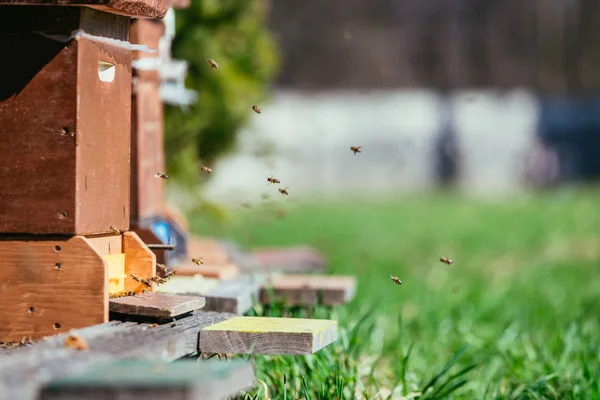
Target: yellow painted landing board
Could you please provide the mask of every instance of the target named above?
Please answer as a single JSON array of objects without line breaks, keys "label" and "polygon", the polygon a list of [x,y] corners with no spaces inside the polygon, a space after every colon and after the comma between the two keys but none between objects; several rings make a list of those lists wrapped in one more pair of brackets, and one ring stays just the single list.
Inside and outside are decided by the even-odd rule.
[{"label": "yellow painted landing board", "polygon": [[245,354],[250,352],[256,354],[311,354],[332,343],[337,339],[337,321],[329,320],[317,320],[293,318],[244,317],[235,317],[202,329],[200,336],[200,348],[201,352],[216,353]]}]

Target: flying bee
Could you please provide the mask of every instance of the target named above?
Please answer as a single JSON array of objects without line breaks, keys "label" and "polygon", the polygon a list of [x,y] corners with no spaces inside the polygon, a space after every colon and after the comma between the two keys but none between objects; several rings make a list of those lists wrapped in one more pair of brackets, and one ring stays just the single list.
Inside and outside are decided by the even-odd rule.
[{"label": "flying bee", "polygon": [[209,168],[205,166],[202,166],[200,169],[200,171],[205,173],[207,174],[211,174],[213,172],[212,169]]},{"label": "flying bee", "polygon": [[150,278],[150,281],[156,283],[158,285],[159,285],[163,284],[167,282],[167,279],[162,278],[157,276]]},{"label": "flying bee", "polygon": [[66,337],[65,342],[65,347],[80,351],[89,349],[89,347],[86,341],[82,338],[74,334],[70,334]]},{"label": "flying bee", "polygon": [[261,114],[262,112],[262,111],[257,105],[253,105],[252,108],[252,110],[258,114]]},{"label": "flying bee", "polygon": [[454,261],[450,259],[445,257],[441,257],[439,260],[439,261],[448,265],[452,264],[453,262]]},{"label": "flying bee", "polygon": [[169,272],[165,275],[165,278],[164,276],[165,281],[168,281],[172,276],[176,275],[176,270],[173,270]]},{"label": "flying bee", "polygon": [[211,58],[212,59],[208,59],[208,61],[210,65],[213,69],[218,69],[219,67],[218,63],[213,59]]},{"label": "flying bee", "polygon": [[362,146],[352,146],[350,147],[351,151],[353,151],[354,154],[361,153],[361,150]]},{"label": "flying bee", "polygon": [[391,278],[392,281],[398,285],[402,285],[402,281],[397,277],[392,275]]},{"label": "flying bee", "polygon": [[198,257],[200,258],[192,258],[192,262],[196,264],[196,265],[200,265],[205,263],[202,261],[203,257]]},{"label": "flying bee", "polygon": [[115,227],[111,225],[109,228],[110,231],[116,234],[121,234],[121,231]]},{"label": "flying bee", "polygon": [[285,187],[287,188],[280,188],[278,189],[281,194],[284,195],[289,195],[288,191],[286,190],[290,187]]},{"label": "flying bee", "polygon": [[281,183],[280,180],[279,180],[271,175],[271,176],[267,178],[267,182],[271,184],[279,184]]},{"label": "flying bee", "polygon": [[165,173],[158,172],[153,176],[156,178],[160,178],[165,180],[169,178],[168,177]]},{"label": "flying bee", "polygon": [[164,273],[168,272],[166,270],[166,266],[163,264],[157,263],[156,265],[158,269]]}]

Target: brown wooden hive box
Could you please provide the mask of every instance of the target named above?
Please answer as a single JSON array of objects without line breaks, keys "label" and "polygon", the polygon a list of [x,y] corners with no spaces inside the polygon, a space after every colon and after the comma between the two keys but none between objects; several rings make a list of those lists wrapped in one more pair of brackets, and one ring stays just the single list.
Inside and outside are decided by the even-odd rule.
[{"label": "brown wooden hive box", "polygon": [[[131,98],[131,52],[127,47],[98,40],[91,34],[124,41],[128,40],[129,19],[85,8],[51,7],[22,7],[0,6],[0,52],[5,60],[0,67],[0,76],[5,77],[0,88],[0,197],[0,232],[38,234],[91,234],[105,232],[113,226],[120,230],[128,230],[130,207],[129,166]],[[68,40],[73,30],[83,28],[90,34]],[[40,21],[41,28],[25,22],[28,18]]]}]

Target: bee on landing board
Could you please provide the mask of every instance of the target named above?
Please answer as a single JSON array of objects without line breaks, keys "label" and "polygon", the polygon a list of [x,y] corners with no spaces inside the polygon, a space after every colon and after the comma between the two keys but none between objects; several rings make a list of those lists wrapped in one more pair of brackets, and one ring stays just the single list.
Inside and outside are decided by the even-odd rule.
[{"label": "bee on landing board", "polygon": [[281,183],[280,180],[279,180],[271,175],[271,176],[267,178],[267,182],[271,184],[279,184]]},{"label": "bee on landing board", "polygon": [[196,265],[200,265],[205,263],[202,261],[203,257],[198,257],[200,258],[192,258],[192,262],[196,264]]},{"label": "bee on landing board", "polygon": [[200,169],[200,171],[206,173],[206,174],[210,174],[212,173],[212,169],[209,168],[205,166],[202,166]]},{"label": "bee on landing board", "polygon": [[402,281],[397,277],[392,275],[391,278],[392,281],[398,285],[402,285]]},{"label": "bee on landing board", "polygon": [[350,147],[351,151],[353,151],[354,154],[361,153],[361,150],[362,146],[352,146]]},{"label": "bee on landing board", "polygon": [[89,347],[86,341],[82,338],[74,334],[70,334],[66,337],[65,342],[65,347],[80,351],[89,349]]},{"label": "bee on landing board", "polygon": [[208,59],[208,61],[210,65],[213,69],[218,69],[219,67],[218,63],[213,59]]},{"label": "bee on landing board", "polygon": [[445,257],[441,257],[439,260],[439,261],[448,265],[452,264],[453,262],[454,261],[450,259]]},{"label": "bee on landing board", "polygon": [[158,172],[153,176],[156,178],[160,178],[165,180],[169,178],[168,177],[165,173]]},{"label": "bee on landing board", "polygon": [[120,230],[115,227],[111,225],[109,228],[110,231],[116,234],[121,234]]},{"label": "bee on landing board", "polygon": [[257,105],[253,105],[252,108],[252,110],[258,114],[261,114],[262,112],[262,111]]},{"label": "bee on landing board", "polygon": [[287,188],[280,188],[278,189],[281,194],[284,195],[289,195],[288,191],[286,190],[290,187],[285,187]]}]

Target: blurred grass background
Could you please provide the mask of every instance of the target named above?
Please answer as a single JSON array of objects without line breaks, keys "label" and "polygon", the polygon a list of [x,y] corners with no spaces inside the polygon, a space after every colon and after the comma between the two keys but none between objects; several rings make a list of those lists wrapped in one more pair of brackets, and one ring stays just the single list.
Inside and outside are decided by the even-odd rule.
[{"label": "blurred grass background", "polygon": [[[333,310],[312,310],[312,317],[338,318],[342,336],[335,344],[311,357],[278,357],[256,356],[258,379],[266,383],[247,396],[261,398],[283,398],[285,374],[287,398],[465,398],[538,398],[583,399],[600,398],[600,380],[598,305],[600,298],[600,214],[598,210],[599,189],[566,189],[544,193],[536,193],[495,201],[474,199],[450,193],[434,193],[377,202],[294,203],[289,201],[269,202],[234,211],[228,220],[218,221],[197,213],[190,216],[194,233],[230,237],[245,246],[312,244],[328,257],[331,273],[356,275],[359,290],[352,304]],[[273,307],[255,310],[258,315],[303,315],[307,312]],[[433,379],[458,352],[458,356],[445,374]],[[450,267],[437,261],[441,255],[456,261]],[[398,275],[404,285],[394,285],[389,275]],[[276,218],[279,208],[287,210],[285,218]]]}]

